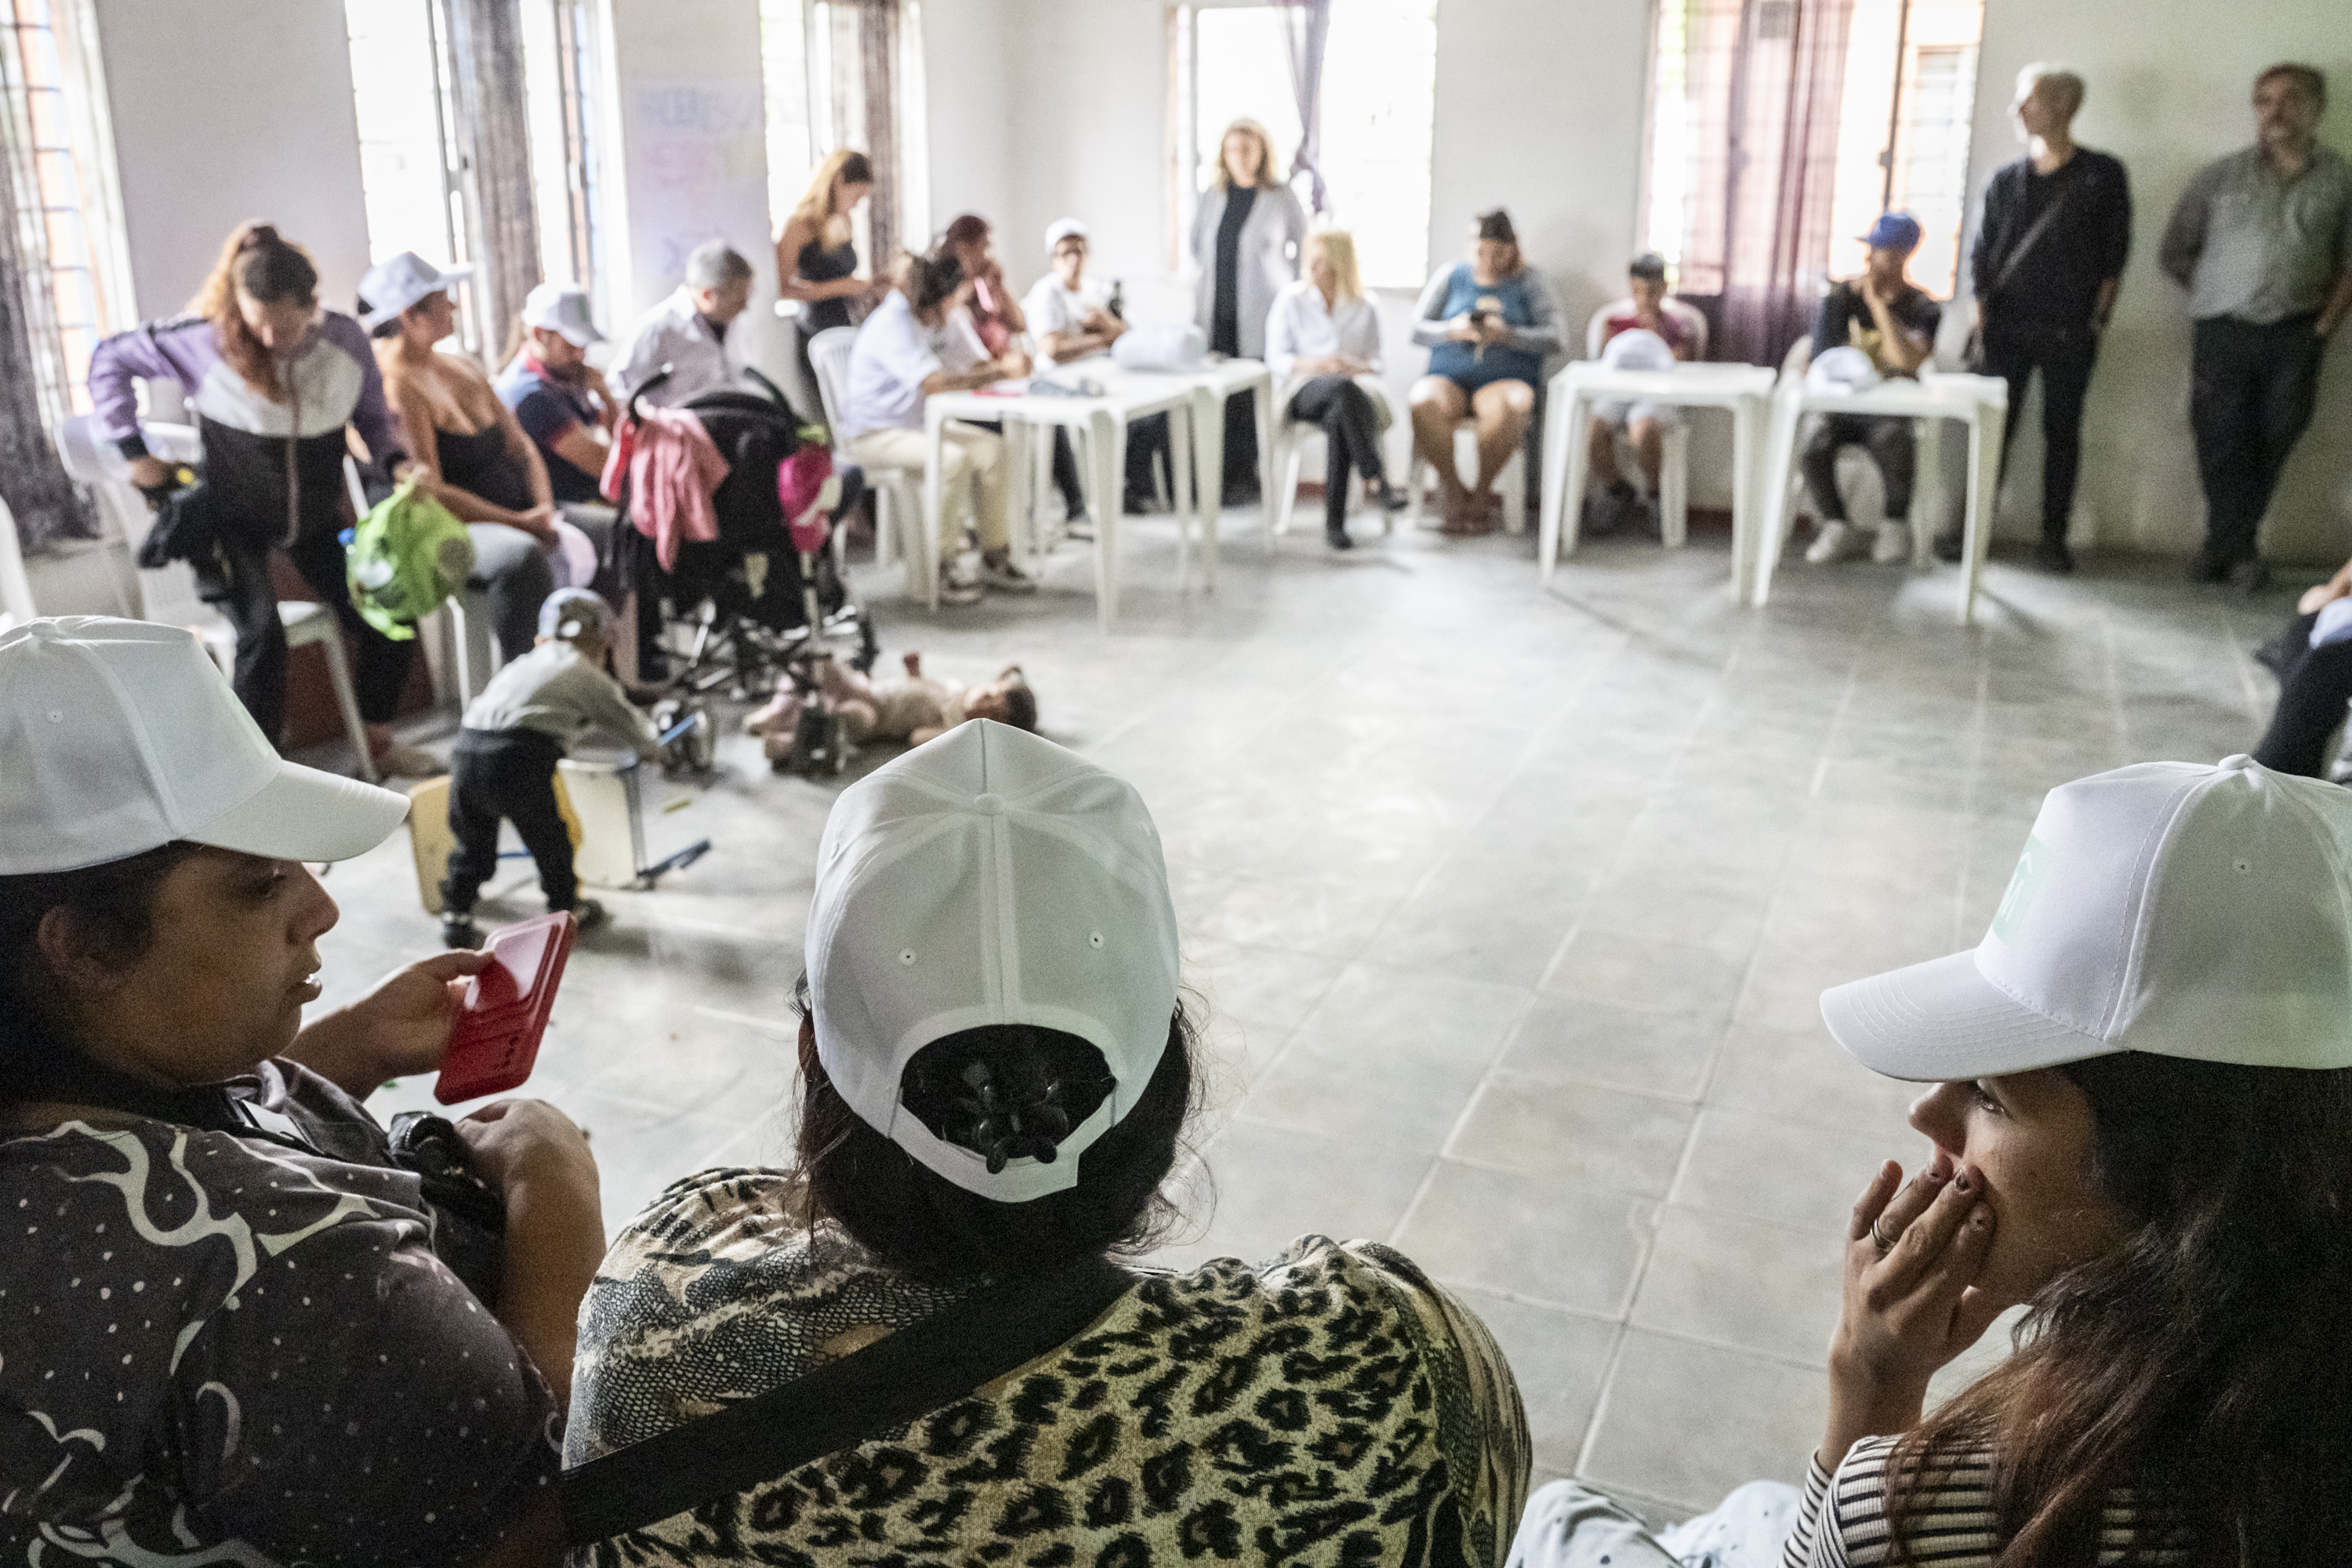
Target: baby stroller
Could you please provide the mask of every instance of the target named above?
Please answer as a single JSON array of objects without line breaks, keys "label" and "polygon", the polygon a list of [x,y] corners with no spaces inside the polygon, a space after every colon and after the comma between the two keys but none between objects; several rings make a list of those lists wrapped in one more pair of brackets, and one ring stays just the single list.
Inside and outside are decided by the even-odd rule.
[{"label": "baby stroller", "polygon": [[[831,554],[794,550],[778,478],[803,444],[803,424],[781,391],[755,371],[746,371],[761,390],[706,392],[681,405],[698,418],[730,470],[712,496],[718,539],[680,542],[671,567],[662,568],[652,539],[635,526],[615,529],[614,544],[621,582],[636,595],[638,675],[646,683],[667,680],[674,693],[699,697],[724,688],[738,698],[765,697],[796,652],[812,639],[811,607],[814,606],[816,637],[847,637],[854,645],[853,665],[869,669],[879,647],[871,620],[850,598]],[[835,518],[859,499],[854,470],[844,477]],[[631,396],[628,416],[639,419],[638,399],[669,377],[665,366]],[[628,521],[631,498],[625,489],[620,500],[622,518]]]}]

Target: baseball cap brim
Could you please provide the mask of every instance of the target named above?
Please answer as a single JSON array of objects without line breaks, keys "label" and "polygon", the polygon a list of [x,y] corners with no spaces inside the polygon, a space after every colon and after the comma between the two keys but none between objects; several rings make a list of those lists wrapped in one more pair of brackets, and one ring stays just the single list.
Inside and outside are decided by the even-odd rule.
[{"label": "baseball cap brim", "polygon": [[278,859],[326,862],[348,859],[377,846],[399,826],[410,809],[407,796],[375,785],[283,761],[277,773],[261,789],[221,816],[182,836],[190,842]]},{"label": "baseball cap brim", "polygon": [[1834,1039],[1858,1062],[1882,1075],[1907,1081],[1951,1081],[2030,1071],[2113,1053],[2118,1048],[2045,1016],[2021,1004],[1985,978],[1971,950],[1831,988],[1821,996],[1822,1015]]}]

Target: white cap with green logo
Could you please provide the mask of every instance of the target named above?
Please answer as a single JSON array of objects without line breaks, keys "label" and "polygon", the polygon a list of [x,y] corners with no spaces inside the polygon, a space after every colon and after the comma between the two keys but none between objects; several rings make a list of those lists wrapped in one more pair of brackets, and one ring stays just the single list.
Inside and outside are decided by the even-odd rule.
[{"label": "white cap with green logo", "polygon": [[1990,928],[1977,949],[1826,990],[1821,1009],[1833,1037],[1863,1065],[1893,1078],[1928,1082],[2007,1075],[2126,1050],[2238,1065],[2317,1069],[2352,1068],[2352,791],[2313,779],[2273,773],[2241,754],[2213,765],[2151,762],[2074,781],[2049,793]]}]

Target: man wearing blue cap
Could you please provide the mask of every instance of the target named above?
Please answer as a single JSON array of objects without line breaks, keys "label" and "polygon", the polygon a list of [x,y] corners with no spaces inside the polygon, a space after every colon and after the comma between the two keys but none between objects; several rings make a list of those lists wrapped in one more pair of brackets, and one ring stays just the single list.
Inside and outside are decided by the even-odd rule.
[{"label": "man wearing blue cap", "polygon": [[[1811,343],[1816,359],[1832,347],[1852,346],[1866,355],[1882,376],[1913,376],[1930,356],[1940,322],[1940,306],[1905,279],[1905,267],[1922,238],[1920,225],[1907,214],[1885,213],[1862,238],[1870,249],[1861,278],[1832,284],[1822,302]],[[1801,466],[1822,529],[1806,555],[1814,564],[1835,561],[1848,552],[1850,527],[1834,478],[1836,453],[1846,445],[1860,445],[1869,452],[1883,474],[1885,514],[1871,552],[1880,563],[1907,559],[1912,549],[1906,519],[1911,505],[1916,458],[1911,422],[1906,418],[1833,414],[1823,418],[1801,455]]]}]

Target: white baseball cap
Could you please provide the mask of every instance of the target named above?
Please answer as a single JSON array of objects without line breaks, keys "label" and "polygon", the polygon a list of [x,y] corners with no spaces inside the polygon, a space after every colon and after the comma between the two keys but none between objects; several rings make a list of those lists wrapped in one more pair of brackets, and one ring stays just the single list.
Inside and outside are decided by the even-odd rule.
[{"label": "white baseball cap", "polygon": [[1057,248],[1063,239],[1074,237],[1086,241],[1090,234],[1087,226],[1076,218],[1066,217],[1050,224],[1045,231],[1045,247],[1050,257]]},{"label": "white baseball cap", "polygon": [[605,339],[593,323],[589,294],[575,285],[544,281],[529,291],[520,310],[520,319],[526,327],[556,331],[573,346],[583,349]]},{"label": "white baseball cap", "polygon": [[121,859],[180,840],[277,858],[330,862],[360,854],[384,839],[406,816],[409,801],[399,794],[282,760],[190,631],[108,616],[40,618],[0,633],[0,876],[69,871]]},{"label": "white baseball cap", "polygon": [[422,300],[471,276],[476,268],[468,263],[438,269],[412,251],[404,251],[371,268],[362,279],[356,293],[366,308],[361,321],[371,331],[394,319]]},{"label": "white baseball cap", "polygon": [[1934,1082],[2011,1074],[2128,1050],[2234,1065],[2324,1069],[2352,1067],[2352,791],[2315,780],[2272,772],[2240,754],[2214,765],[2164,762],[2132,765],[2063,784],[2048,794],[1991,926],[1977,949],[1827,990],[1820,1005],[1832,1035],[1862,1064],[1895,1079]]},{"label": "white baseball cap", "polygon": [[[993,721],[971,721],[898,757],[844,792],[831,813],[820,847],[805,950],[818,1058],[850,1109],[927,1167],[961,1188],[1003,1203],[1022,1203],[1076,1186],[1079,1155],[1135,1107],[1164,1052],[1178,994],[1178,935],[1160,842],[1148,811],[1131,785],[1051,742]],[[1098,1108],[1060,1142],[1051,1163],[1022,1155],[992,1174],[981,1153],[939,1138],[902,1104],[901,1079],[909,1062],[926,1045],[963,1030],[1012,1023],[1076,1035],[1100,1050],[1114,1086]]]}]

